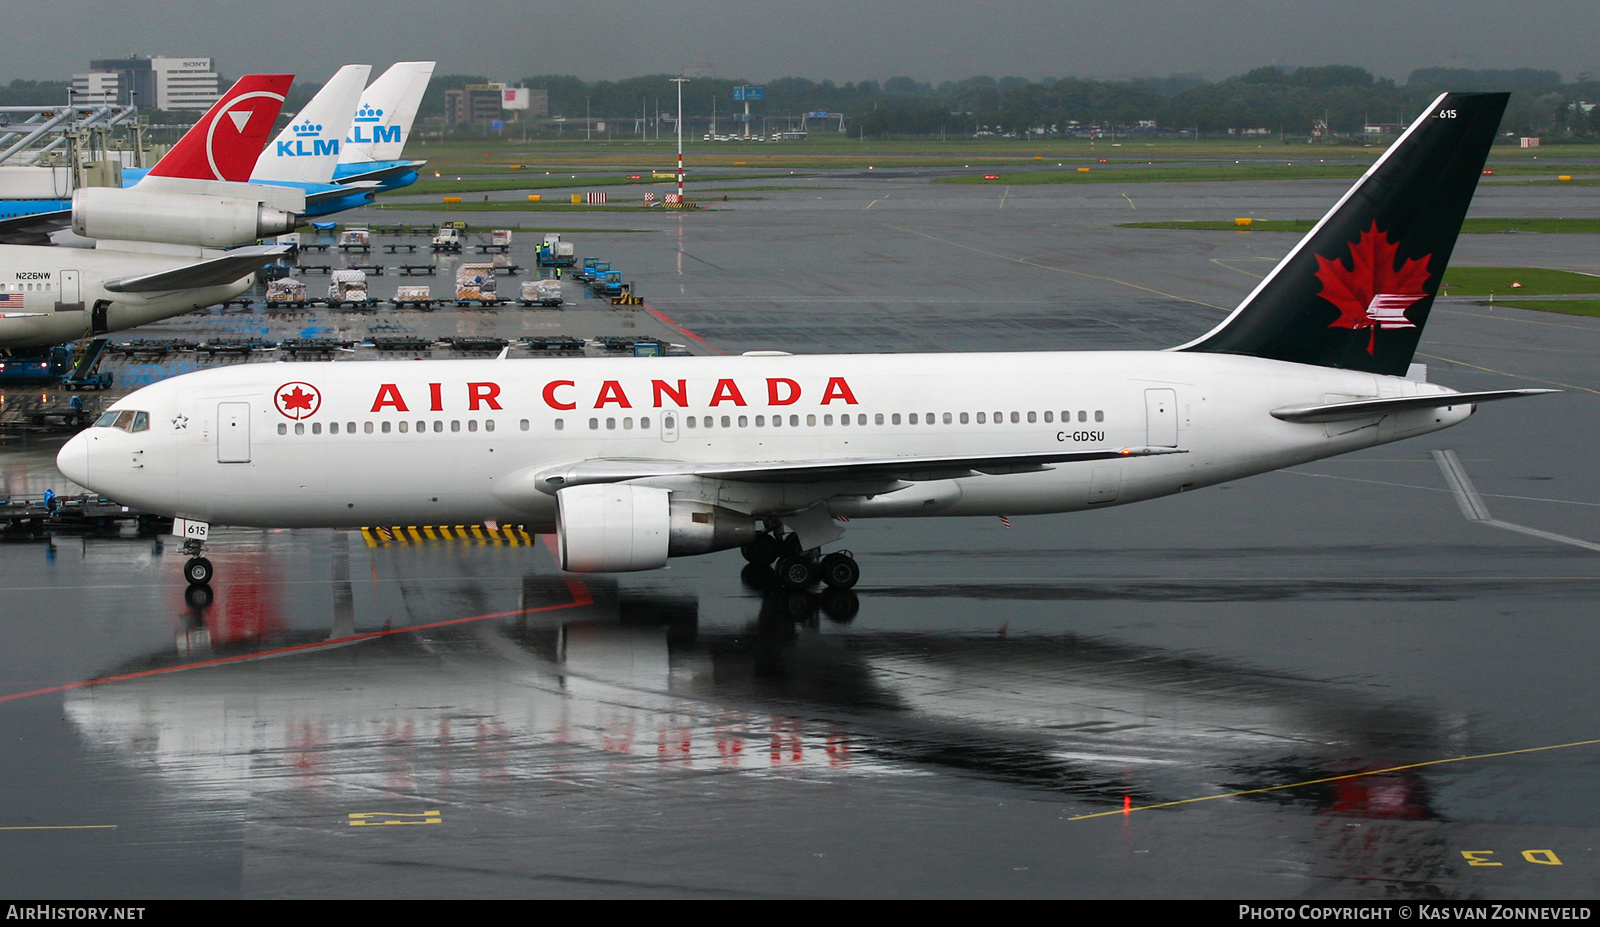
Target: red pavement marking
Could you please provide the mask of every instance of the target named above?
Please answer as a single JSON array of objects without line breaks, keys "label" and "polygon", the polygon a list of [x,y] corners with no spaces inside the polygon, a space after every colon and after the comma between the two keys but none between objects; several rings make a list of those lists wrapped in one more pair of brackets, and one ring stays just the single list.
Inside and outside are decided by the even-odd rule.
[{"label": "red pavement marking", "polygon": [[1,696],[0,703],[69,690],[207,667],[254,660],[325,648],[395,635],[505,617],[561,610],[592,605],[593,599],[586,587],[579,579],[568,577],[566,582],[574,600],[568,603],[465,617],[424,624],[364,633],[335,639],[182,664],[168,667],[74,682]]},{"label": "red pavement marking", "polygon": [[666,325],[684,336],[696,341],[719,354],[726,354],[727,352],[719,348],[701,336],[681,326],[662,312],[646,304],[641,304],[646,312],[650,314]]}]

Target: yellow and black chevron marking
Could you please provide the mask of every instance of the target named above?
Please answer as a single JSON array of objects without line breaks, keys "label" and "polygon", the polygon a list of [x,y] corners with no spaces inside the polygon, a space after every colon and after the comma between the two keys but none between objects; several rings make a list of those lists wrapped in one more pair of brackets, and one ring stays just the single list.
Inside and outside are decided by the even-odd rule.
[{"label": "yellow and black chevron marking", "polygon": [[533,544],[535,536],[520,526],[502,526],[492,529],[480,524],[469,525],[411,526],[385,526],[363,527],[361,531],[367,546],[412,545],[435,541],[466,541],[482,544],[505,544],[511,546],[524,546]]},{"label": "yellow and black chevron marking", "polygon": [[611,300],[612,305],[643,305],[642,297],[628,294],[615,297]]}]

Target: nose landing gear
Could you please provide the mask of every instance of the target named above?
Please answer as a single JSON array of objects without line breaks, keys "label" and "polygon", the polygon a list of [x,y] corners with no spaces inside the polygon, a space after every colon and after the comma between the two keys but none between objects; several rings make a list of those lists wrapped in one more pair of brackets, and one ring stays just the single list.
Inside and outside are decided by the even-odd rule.
[{"label": "nose landing gear", "polygon": [[191,587],[203,587],[208,586],[214,574],[212,563],[202,555],[203,543],[189,538],[182,546],[180,552],[190,557],[183,568],[183,575]]}]

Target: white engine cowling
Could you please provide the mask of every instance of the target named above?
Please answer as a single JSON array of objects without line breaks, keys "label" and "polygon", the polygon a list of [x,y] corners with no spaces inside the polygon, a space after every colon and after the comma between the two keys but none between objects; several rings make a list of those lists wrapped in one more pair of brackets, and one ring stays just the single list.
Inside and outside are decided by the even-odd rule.
[{"label": "white engine cowling", "polygon": [[625,572],[658,569],[665,565],[668,555],[670,536],[670,492],[664,489],[623,484],[590,484],[564,488],[557,493],[559,557],[561,569],[572,572]]},{"label": "white engine cowling", "polygon": [[250,199],[174,192],[157,192],[105,187],[84,187],[73,193],[72,226],[74,233],[93,239],[153,242],[221,248],[250,244],[258,239],[279,235],[294,230],[299,217]]},{"label": "white engine cowling", "polygon": [[626,484],[588,484],[561,489],[557,494],[560,568],[572,572],[625,572],[656,569],[664,566],[668,557],[700,554],[741,546],[754,538],[758,524],[753,516],[709,503],[671,499],[669,490]]}]

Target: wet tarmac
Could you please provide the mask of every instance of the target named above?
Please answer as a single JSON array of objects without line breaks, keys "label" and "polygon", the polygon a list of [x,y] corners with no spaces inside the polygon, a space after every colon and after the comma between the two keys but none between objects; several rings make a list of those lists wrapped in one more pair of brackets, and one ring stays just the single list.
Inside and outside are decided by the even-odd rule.
[{"label": "wet tarmac", "polygon": [[[0,857],[6,894],[45,897],[868,897],[1569,898],[1595,895],[1600,699],[1595,699],[1600,483],[1591,427],[1600,411],[1600,320],[1505,310],[1456,299],[1437,307],[1421,348],[1432,379],[1462,389],[1559,385],[1564,394],[1490,406],[1449,432],[1169,499],[1066,517],[853,521],[845,541],[864,566],[853,595],[775,595],[730,550],[641,575],[572,577],[558,573],[545,536],[379,538],[352,531],[219,530],[209,552],[219,572],[212,597],[185,597],[174,539],[70,538],[0,547]],[[689,215],[640,214],[650,233],[571,235],[626,270],[654,309],[716,350],[991,350],[1167,346],[1207,330],[1293,242],[1293,236],[1115,229],[1120,220],[1318,216],[1344,188],[1337,183],[971,188],[850,172]],[[1463,236],[1455,261],[1600,270],[1593,236]],[[1597,214],[1592,192],[1499,187],[1480,192],[1474,215]],[[52,484],[49,439],[0,448],[0,471],[14,494]],[[617,216],[564,214],[561,224],[619,228]],[[1450,451],[1471,486],[1450,482],[1433,451]]]}]

